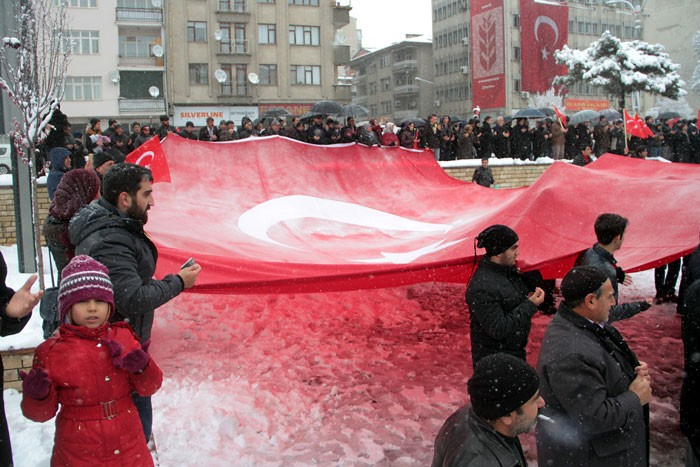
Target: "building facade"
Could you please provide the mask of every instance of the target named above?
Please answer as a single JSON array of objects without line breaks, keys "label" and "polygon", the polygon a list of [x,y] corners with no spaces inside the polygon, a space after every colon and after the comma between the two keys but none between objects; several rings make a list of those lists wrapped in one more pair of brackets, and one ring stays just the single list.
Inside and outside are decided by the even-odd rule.
[{"label": "building facade", "polygon": [[345,2],[333,2],[326,0],[172,0],[166,10],[167,47],[166,58],[168,101],[176,124],[182,125],[187,120],[193,120],[196,125],[202,125],[204,116],[211,114],[215,118],[239,120],[244,115],[255,117],[269,108],[283,107],[293,114],[304,114],[318,100],[327,99],[350,102],[350,86],[338,82],[338,67],[350,61],[350,46],[336,42],[336,31],[349,23],[350,6]]},{"label": "building facade", "polygon": [[421,37],[409,37],[403,41],[372,52],[358,53],[351,63],[354,76],[355,95],[352,101],[367,108],[371,117],[376,117],[380,120],[398,122],[405,118],[417,116],[426,116],[434,109],[433,89],[433,64],[431,40]]},{"label": "building facade", "polygon": [[[433,49],[435,84],[434,90],[435,112],[444,115],[471,115],[474,104],[472,97],[472,47],[474,39],[470,26],[471,13],[471,0],[432,0],[433,14]],[[646,31],[656,19],[651,7],[647,5],[642,15],[636,14],[631,7],[643,3],[637,0],[569,0],[568,5],[568,44],[571,48],[584,49],[607,29],[623,40],[646,39]],[[522,88],[522,47],[533,47],[521,42],[520,0],[504,0],[502,12],[504,45],[503,49],[505,69],[505,107],[481,110],[494,115],[498,114],[507,115],[518,109],[526,108],[531,94]],[[615,100],[598,88],[583,84],[571,88],[566,96],[571,102],[570,108],[587,105],[602,106],[607,102],[615,107]],[[628,108],[640,107],[640,103],[630,96]],[[688,0],[673,0],[677,3],[692,3]],[[550,3],[565,3],[554,0]],[[656,4],[667,4],[659,0]]]}]

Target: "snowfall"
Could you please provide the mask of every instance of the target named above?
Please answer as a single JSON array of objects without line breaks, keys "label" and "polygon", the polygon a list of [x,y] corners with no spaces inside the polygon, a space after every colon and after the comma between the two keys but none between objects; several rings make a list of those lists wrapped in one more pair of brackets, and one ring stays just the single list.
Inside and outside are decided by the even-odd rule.
[{"label": "snowfall", "polygon": [[[428,283],[387,289],[318,294],[258,295],[205,295],[184,293],[156,311],[151,353],[164,372],[164,385],[154,397],[154,432],[159,466],[297,466],[320,465],[355,466],[423,466],[431,463],[435,435],[446,418],[467,401],[466,383],[472,372],[469,337],[469,317],[464,302],[465,284]],[[660,305],[617,325],[639,357],[650,365],[654,395],[651,404],[651,465],[684,466],[685,440],[679,429],[679,396],[682,379],[682,346],[679,317],[673,305]],[[16,467],[48,466],[53,442],[54,420],[39,425],[24,418],[19,408],[21,395],[12,389],[4,392]],[[0,339],[1,349],[34,347],[41,342],[41,322],[37,309],[23,333]],[[633,286],[621,287],[621,301],[637,300],[654,294],[653,270],[633,274]],[[552,317],[536,314],[527,353],[529,362],[535,365],[543,332]],[[18,288],[29,275],[18,273],[16,248],[0,247],[9,267],[8,285]],[[534,435],[521,436],[530,465],[537,465]]]}]

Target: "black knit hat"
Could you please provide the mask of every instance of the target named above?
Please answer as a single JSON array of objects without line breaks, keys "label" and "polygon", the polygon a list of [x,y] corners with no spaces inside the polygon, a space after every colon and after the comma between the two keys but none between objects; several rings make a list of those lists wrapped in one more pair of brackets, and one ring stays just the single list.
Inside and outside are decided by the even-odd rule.
[{"label": "black knit hat", "polygon": [[566,274],[561,283],[560,289],[566,303],[572,303],[585,298],[589,293],[594,293],[608,280],[608,276],[597,268],[590,266],[579,266],[573,268]]},{"label": "black knit hat", "polygon": [[467,384],[472,407],[475,413],[484,419],[492,421],[509,414],[519,408],[536,394],[539,388],[539,378],[535,370],[523,360],[505,353],[497,353],[485,357],[478,361],[475,367],[474,374]]},{"label": "black knit hat", "polygon": [[109,161],[114,161],[114,157],[110,153],[106,151],[101,151],[93,154],[93,168],[97,169],[99,167],[103,164]]},{"label": "black knit hat", "polygon": [[507,226],[498,224],[494,224],[484,230],[476,236],[477,244],[477,248],[486,248],[486,256],[495,256],[505,251],[514,245],[519,239],[519,238],[516,232]]}]

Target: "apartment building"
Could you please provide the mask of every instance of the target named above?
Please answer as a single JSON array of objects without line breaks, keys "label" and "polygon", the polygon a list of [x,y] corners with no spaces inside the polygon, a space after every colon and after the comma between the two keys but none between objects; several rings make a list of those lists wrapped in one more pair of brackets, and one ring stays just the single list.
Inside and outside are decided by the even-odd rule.
[{"label": "apartment building", "polygon": [[[435,84],[434,91],[435,111],[440,114],[457,115],[470,115],[474,106],[472,85],[473,67],[472,51],[475,38],[471,31],[472,7],[476,0],[432,0],[433,14],[433,51]],[[656,7],[650,8],[651,4],[666,6],[666,2],[651,0],[645,8],[640,7],[647,2],[636,0],[571,0],[565,3],[552,0],[539,5],[550,3],[552,8],[561,8],[557,3],[566,4],[568,8],[568,32],[567,43],[571,48],[584,49],[607,29],[623,40],[646,39],[646,31],[653,27],[658,12]],[[522,84],[522,59],[523,47],[532,47],[532,44],[523,44],[521,40],[521,2],[517,0],[501,0],[496,2],[501,8],[499,12],[503,27],[503,58],[505,79],[502,84],[505,95],[505,106],[491,109],[481,109],[492,114],[508,114],[517,109],[526,107],[530,93]],[[582,106],[605,106],[609,102],[615,104],[602,90],[582,83],[569,90],[568,98],[572,109]],[[639,106],[639,102],[630,95],[629,108]],[[676,3],[693,3],[688,0],[672,0]],[[689,24],[683,28],[694,29]]]},{"label": "apartment building", "polygon": [[408,117],[428,115],[434,107],[432,87],[433,87],[433,65],[431,40],[422,36],[408,36],[405,40],[375,51],[362,51],[350,62],[354,77],[355,96],[352,101],[367,108],[370,115],[381,120],[397,122]]},{"label": "apartment building", "polygon": [[350,46],[336,41],[337,30],[350,22],[350,3],[327,0],[171,0],[166,9],[166,27],[167,31],[166,58],[168,103],[176,125],[182,125],[189,119],[202,126],[207,116],[239,122],[243,116],[255,117],[269,108],[281,107],[293,114],[304,114],[317,100],[330,99],[345,103],[350,101],[350,86],[338,82],[338,66],[350,62]]}]

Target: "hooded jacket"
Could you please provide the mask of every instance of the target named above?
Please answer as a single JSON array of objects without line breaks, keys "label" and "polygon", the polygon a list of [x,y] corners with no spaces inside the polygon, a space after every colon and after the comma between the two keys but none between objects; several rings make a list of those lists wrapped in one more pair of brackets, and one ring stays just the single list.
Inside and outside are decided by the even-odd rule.
[{"label": "hooded jacket", "polygon": [[24,415],[33,421],[44,422],[54,417],[57,412],[55,442],[51,460],[51,466],[93,466],[97,465],[130,466],[153,466],[153,461],[145,440],[138,413],[131,398],[132,390],[143,396],[154,394],[162,385],[162,372],[153,360],[138,374],[130,373],[123,369],[115,367],[108,346],[101,343],[106,339],[118,341],[122,348],[121,356],[140,347],[136,337],[126,324],[117,323],[112,325],[106,324],[96,329],[65,324],[60,327],[60,334],[45,341],[36,350],[33,367],[47,370],[52,383],[49,394],[46,398],[39,400],[23,395],[21,406]]},{"label": "hooded jacket", "polygon": [[63,175],[71,169],[65,166],[65,159],[70,157],[70,153],[66,148],[60,147],[55,147],[50,150],[49,155],[51,163],[51,168],[46,183],[49,199],[53,200],[56,189]]},{"label": "hooded jacket", "polygon": [[86,254],[105,265],[109,270],[111,280],[113,284],[116,310],[114,320],[127,320],[142,342],[150,338],[155,309],[169,301],[183,291],[184,285],[178,275],[169,274],[159,281],[153,278],[158,255],[156,248],[144,232],[142,222],[120,213],[114,205],[101,198],[80,210],[73,218],[69,226],[70,241],[76,246],[75,255]]}]

